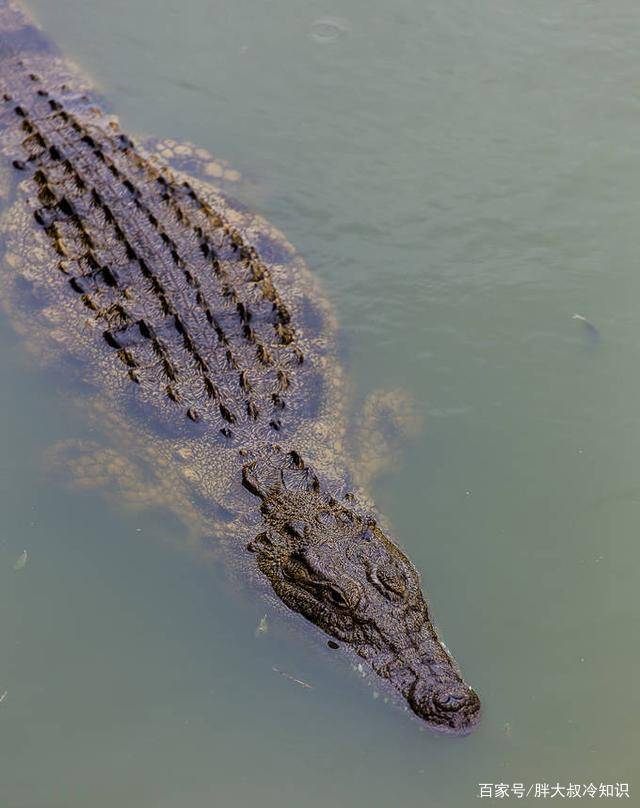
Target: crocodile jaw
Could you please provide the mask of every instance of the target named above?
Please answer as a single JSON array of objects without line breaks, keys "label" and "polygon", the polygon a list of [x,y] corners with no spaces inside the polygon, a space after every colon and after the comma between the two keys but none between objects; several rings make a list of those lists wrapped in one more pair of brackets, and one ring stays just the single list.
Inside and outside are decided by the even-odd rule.
[{"label": "crocodile jaw", "polygon": [[441,641],[429,617],[428,609],[421,596],[422,602],[409,624],[407,618],[392,621],[391,634],[388,622],[383,632],[371,622],[363,632],[369,636],[370,640],[355,647],[356,654],[365,659],[375,673],[404,698],[415,715],[427,723],[428,727],[437,732],[456,735],[467,735],[473,730],[480,720],[481,706],[477,693],[463,680],[458,667],[445,645]]}]

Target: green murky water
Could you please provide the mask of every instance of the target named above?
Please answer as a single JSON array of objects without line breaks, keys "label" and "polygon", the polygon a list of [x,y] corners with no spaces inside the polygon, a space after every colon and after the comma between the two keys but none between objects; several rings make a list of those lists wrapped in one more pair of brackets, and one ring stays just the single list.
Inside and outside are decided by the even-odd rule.
[{"label": "green murky water", "polygon": [[[204,568],[170,542],[182,530],[157,513],[120,513],[94,494],[65,491],[41,471],[40,453],[54,441],[87,433],[68,406],[64,378],[46,378],[33,368],[4,321],[0,323],[0,509],[0,804],[9,808],[177,808],[270,806],[477,806],[480,783],[630,783],[631,804],[639,804],[638,757],[640,450],[640,234],[637,223],[640,206],[640,9],[636,2],[401,0],[397,2],[246,0],[235,2],[155,0],[31,0],[45,28],[95,79],[128,130],[196,141],[232,163],[247,179],[238,195],[286,232],[325,283],[341,319],[346,356],[361,398],[380,385],[405,387],[417,400],[426,425],[399,472],[377,484],[376,497],[423,575],[440,628],[486,706],[478,732],[461,741],[433,736],[378,699],[352,674],[268,615],[269,631],[254,636],[265,606],[230,590],[221,571]],[[590,318],[602,335],[594,341],[574,313]],[[306,689],[273,671],[273,666],[313,685]]]}]

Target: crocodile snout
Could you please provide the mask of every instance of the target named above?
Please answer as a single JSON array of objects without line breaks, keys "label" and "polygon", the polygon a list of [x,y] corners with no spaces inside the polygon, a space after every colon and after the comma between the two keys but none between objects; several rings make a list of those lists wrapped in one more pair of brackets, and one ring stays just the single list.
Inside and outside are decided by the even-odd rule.
[{"label": "crocodile snout", "polygon": [[435,683],[427,678],[423,679],[418,678],[407,698],[409,704],[416,715],[428,722],[433,729],[452,734],[465,735],[472,731],[480,719],[480,700],[476,692],[462,681],[444,682]]}]

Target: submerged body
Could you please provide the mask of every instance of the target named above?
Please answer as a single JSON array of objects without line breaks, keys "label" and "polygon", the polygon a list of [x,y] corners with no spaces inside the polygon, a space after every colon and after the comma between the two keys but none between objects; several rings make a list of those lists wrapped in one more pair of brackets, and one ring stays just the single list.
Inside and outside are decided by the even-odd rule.
[{"label": "submerged body", "polygon": [[284,237],[260,218],[240,209],[209,183],[167,167],[149,151],[122,133],[115,120],[98,110],[80,74],[61,58],[17,6],[0,0],[0,196],[5,208],[0,221],[0,295],[6,313],[32,350],[63,374],[76,374],[88,385],[93,417],[109,436],[110,449],[99,448],[91,458],[67,446],[66,459],[81,482],[97,472],[119,478],[124,496],[171,508],[214,539],[234,567],[294,612],[302,615],[362,661],[434,729],[465,734],[478,722],[480,703],[435,632],[414,567],[389,536],[361,485],[366,475],[354,457],[347,421],[347,384],[335,350],[336,327],[329,304],[307,268]]}]

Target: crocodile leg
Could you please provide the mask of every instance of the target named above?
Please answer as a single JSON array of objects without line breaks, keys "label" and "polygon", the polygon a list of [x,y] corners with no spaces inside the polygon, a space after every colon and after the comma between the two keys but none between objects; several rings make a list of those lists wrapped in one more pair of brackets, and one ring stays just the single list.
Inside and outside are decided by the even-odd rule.
[{"label": "crocodile leg", "polygon": [[56,478],[65,480],[74,490],[99,491],[113,506],[135,511],[147,509],[168,510],[180,520],[187,529],[188,543],[192,544],[204,528],[202,517],[190,502],[187,486],[183,483],[176,486],[176,480],[166,480],[150,470],[147,464],[117,451],[90,441],[73,439],[54,444],[45,453],[45,468],[50,471],[55,470]]},{"label": "crocodile leg", "polygon": [[[201,442],[176,438],[152,438],[127,427],[115,411],[95,400],[89,402],[90,419],[109,439],[108,445],[74,439],[56,443],[44,453],[45,470],[55,473],[56,480],[66,482],[75,490],[97,490],[115,507],[136,510],[170,511],[183,525],[187,534],[179,539],[197,548],[206,539],[208,548],[231,533],[230,523],[236,518],[219,505],[232,481],[231,475],[222,473],[215,476],[207,474],[207,461],[201,450]],[[230,460],[221,448],[219,460],[221,466],[228,465]]]},{"label": "crocodile leg", "polygon": [[419,434],[423,428],[423,419],[412,397],[407,392],[397,389],[373,391],[366,399],[362,410],[361,423],[356,434],[356,460],[354,474],[358,484],[367,491],[371,483],[384,474],[397,470],[402,459],[403,447],[407,440]]},{"label": "crocodile leg", "polygon": [[148,153],[151,159],[159,159],[162,163],[167,164],[174,170],[206,181],[213,182],[222,188],[236,184],[242,179],[238,171],[230,167],[227,161],[216,158],[206,149],[188,141],[176,141],[172,139],[160,139],[146,136],[141,139],[141,144]]}]

